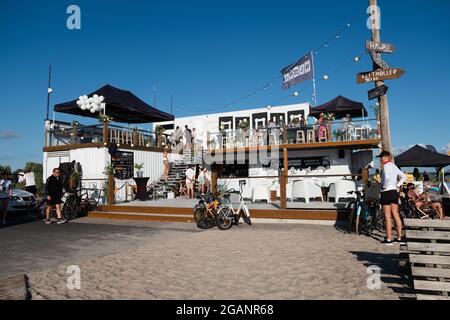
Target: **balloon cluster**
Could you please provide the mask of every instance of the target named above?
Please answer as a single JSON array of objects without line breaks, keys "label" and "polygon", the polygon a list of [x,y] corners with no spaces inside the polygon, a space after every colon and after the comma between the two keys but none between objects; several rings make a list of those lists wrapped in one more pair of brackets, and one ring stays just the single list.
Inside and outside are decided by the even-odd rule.
[{"label": "balloon cluster", "polygon": [[105,110],[106,103],[104,103],[104,98],[103,96],[99,96],[95,94],[91,97],[86,96],[88,95],[80,96],[76,103],[83,110],[87,110],[93,113]]}]

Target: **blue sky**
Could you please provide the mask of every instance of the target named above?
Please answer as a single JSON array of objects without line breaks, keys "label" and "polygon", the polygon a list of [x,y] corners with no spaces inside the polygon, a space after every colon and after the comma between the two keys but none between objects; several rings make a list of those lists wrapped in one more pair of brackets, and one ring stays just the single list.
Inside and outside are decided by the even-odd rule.
[{"label": "blue sky", "polygon": [[[170,96],[173,95],[174,115],[179,116],[204,113],[244,96],[280,75],[280,70],[324,42],[355,17],[359,18],[341,37],[319,52],[316,58],[316,76],[320,77],[343,65],[364,51],[364,42],[371,37],[366,25],[367,0],[313,1],[210,1],[105,1],[14,1],[0,0],[0,103],[2,122],[0,129],[0,164],[11,164],[13,168],[19,168],[27,161],[42,161],[43,123],[46,107],[47,71],[49,63],[53,65],[52,86],[54,90],[51,103],[63,102],[90,92],[108,83],[131,91],[153,105],[153,86],[157,91],[157,107],[170,113]],[[378,0],[382,10],[382,40],[397,45],[397,53],[383,56],[392,67],[401,67],[407,72],[401,80],[388,81],[392,139],[394,147],[403,148],[418,143],[434,145],[443,151],[450,141],[449,127],[450,111],[448,103],[450,92],[450,0],[422,0],[398,1]],[[318,103],[323,103],[340,94],[363,103],[370,110],[367,92],[373,85],[356,85],[355,73],[372,69],[367,55],[358,63],[352,63],[318,84]],[[281,90],[281,84],[277,83],[261,93],[234,106],[221,110],[227,111],[271,105],[295,90],[300,90],[300,95],[283,100],[283,104],[311,101],[311,87],[307,83],[287,91]],[[67,6],[75,4],[81,8],[81,30],[67,30]],[[72,120],[66,116],[57,114],[57,120]]]}]

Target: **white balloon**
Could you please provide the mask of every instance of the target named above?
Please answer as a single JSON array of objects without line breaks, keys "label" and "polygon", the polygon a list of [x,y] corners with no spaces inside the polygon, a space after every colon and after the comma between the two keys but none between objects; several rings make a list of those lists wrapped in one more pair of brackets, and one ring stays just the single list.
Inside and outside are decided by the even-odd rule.
[{"label": "white balloon", "polygon": [[93,97],[95,99],[97,99],[99,96],[96,94],[94,94]]},{"label": "white balloon", "polygon": [[99,97],[100,102],[103,102],[104,101],[104,97],[102,96]]},{"label": "white balloon", "polygon": [[80,95],[78,100],[82,100],[82,95],[81,97]]},{"label": "white balloon", "polygon": [[82,110],[86,110],[86,106],[85,105],[81,105],[80,107]]},{"label": "white balloon", "polygon": [[80,106],[82,105],[82,102],[79,100],[77,100],[76,103],[79,107]]},{"label": "white balloon", "polygon": [[105,110],[106,104],[107,103],[101,103],[101,110]]},{"label": "white balloon", "polygon": [[95,110],[93,109],[89,110],[92,112],[90,113],[95,113]]}]

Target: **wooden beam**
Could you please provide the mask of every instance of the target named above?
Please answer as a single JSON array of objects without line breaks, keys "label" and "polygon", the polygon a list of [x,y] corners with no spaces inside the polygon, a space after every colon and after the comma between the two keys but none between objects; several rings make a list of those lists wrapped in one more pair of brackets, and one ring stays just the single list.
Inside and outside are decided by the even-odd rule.
[{"label": "wooden beam", "polygon": [[283,148],[283,168],[282,177],[281,179],[282,183],[280,186],[281,206],[282,210],[287,208],[287,192],[286,187],[288,180],[288,153],[287,148]]},{"label": "wooden beam", "polygon": [[106,120],[103,124],[103,143],[108,143],[109,141],[109,122],[107,121]]}]

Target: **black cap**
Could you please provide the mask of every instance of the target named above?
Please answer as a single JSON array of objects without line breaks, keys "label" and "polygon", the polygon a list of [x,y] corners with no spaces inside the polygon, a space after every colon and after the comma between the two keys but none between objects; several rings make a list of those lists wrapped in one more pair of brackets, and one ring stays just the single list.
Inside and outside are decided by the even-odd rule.
[{"label": "black cap", "polygon": [[375,157],[380,158],[382,158],[388,156],[386,157],[391,157],[391,153],[387,151],[383,151],[377,156]]}]

